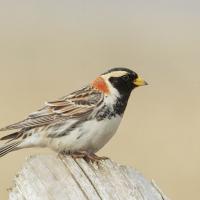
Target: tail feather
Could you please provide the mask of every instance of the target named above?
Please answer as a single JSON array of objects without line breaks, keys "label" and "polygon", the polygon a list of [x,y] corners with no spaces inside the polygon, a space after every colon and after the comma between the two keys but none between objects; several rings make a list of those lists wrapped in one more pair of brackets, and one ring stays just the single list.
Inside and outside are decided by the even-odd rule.
[{"label": "tail feather", "polygon": [[23,132],[17,131],[19,132],[15,132],[5,136],[1,137],[0,140],[7,140],[11,141],[12,140],[17,139],[23,135]]},{"label": "tail feather", "polygon": [[18,149],[18,145],[22,142],[20,141],[16,141],[18,142],[14,142],[7,144],[6,144],[1,147],[0,148],[0,157],[2,157],[7,154]]}]

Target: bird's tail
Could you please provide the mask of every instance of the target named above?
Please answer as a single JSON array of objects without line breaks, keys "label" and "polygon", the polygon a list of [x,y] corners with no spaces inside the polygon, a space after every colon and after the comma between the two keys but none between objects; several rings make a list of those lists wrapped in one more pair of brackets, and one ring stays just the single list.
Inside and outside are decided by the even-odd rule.
[{"label": "bird's tail", "polygon": [[21,142],[22,141],[15,141],[17,142],[13,142],[5,144],[2,146],[0,146],[0,157],[2,157],[7,154],[20,148],[18,148],[18,147]]}]

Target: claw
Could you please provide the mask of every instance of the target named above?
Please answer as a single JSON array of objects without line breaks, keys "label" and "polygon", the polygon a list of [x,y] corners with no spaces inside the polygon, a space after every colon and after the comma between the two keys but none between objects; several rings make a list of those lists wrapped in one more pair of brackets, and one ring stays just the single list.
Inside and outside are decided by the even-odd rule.
[{"label": "claw", "polygon": [[109,158],[104,156],[100,157],[93,153],[92,156],[95,160],[100,160],[98,161],[109,159]]}]

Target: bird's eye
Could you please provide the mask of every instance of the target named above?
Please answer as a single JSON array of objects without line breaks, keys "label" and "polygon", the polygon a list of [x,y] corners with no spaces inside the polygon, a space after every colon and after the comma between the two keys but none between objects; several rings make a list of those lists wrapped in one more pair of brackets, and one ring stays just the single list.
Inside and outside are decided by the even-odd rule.
[{"label": "bird's eye", "polygon": [[125,81],[128,81],[130,79],[129,76],[126,75],[122,77]]}]

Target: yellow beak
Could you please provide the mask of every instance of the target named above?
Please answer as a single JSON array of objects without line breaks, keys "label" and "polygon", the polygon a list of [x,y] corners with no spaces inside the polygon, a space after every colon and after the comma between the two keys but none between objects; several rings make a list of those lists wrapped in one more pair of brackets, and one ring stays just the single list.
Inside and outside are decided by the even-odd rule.
[{"label": "yellow beak", "polygon": [[148,85],[148,83],[141,78],[139,77],[133,81],[133,84],[136,86],[141,86]]}]

